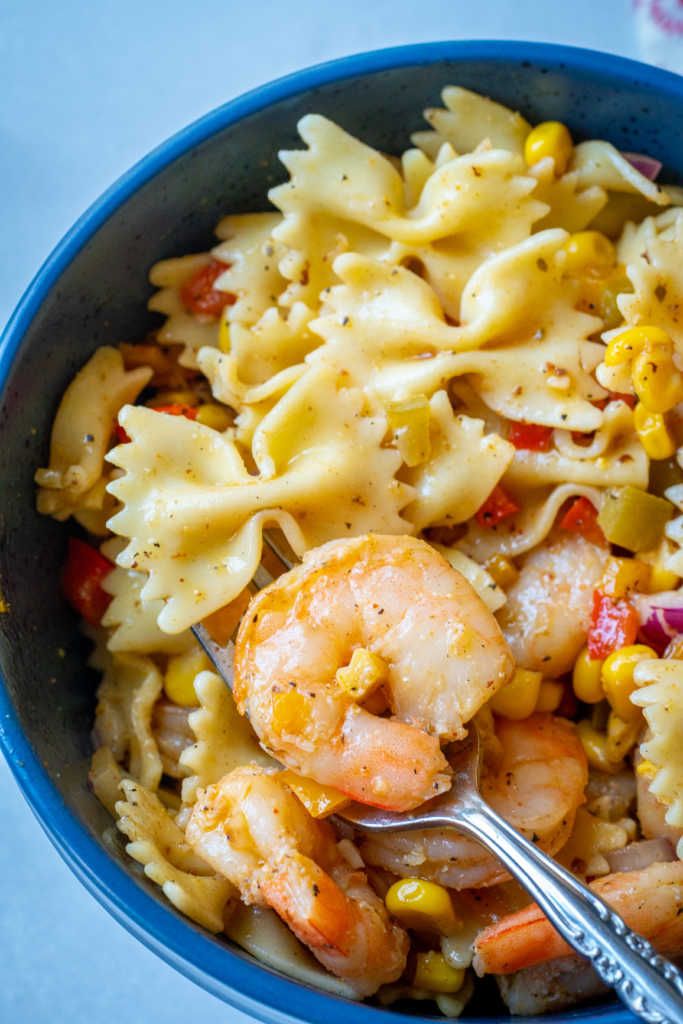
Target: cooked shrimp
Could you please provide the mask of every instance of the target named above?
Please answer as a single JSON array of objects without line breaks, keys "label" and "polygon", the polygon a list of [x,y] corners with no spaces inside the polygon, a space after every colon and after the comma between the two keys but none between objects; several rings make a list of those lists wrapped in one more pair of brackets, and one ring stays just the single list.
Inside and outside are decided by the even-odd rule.
[{"label": "cooked shrimp", "polygon": [[517,664],[524,668],[543,672],[546,677],[557,677],[570,671],[585,642],[591,612],[593,591],[602,574],[608,551],[576,534],[565,534],[531,552],[524,561],[518,578],[507,592],[507,601],[498,614],[498,620]]},{"label": "cooked shrimp", "polygon": [[[310,553],[302,564],[257,594],[245,616],[236,641],[234,694],[240,711],[247,714],[262,744],[288,767],[363,802],[399,811],[412,808],[448,787],[448,767],[439,742],[465,735],[463,726],[508,678],[514,665],[495,619],[463,577],[425,542],[408,537],[375,535],[330,543]],[[384,688],[393,718],[374,716],[335,682],[336,670],[348,664],[355,649],[363,648],[382,659],[386,669]]]},{"label": "cooked shrimp", "polygon": [[[496,720],[496,734],[503,750],[496,767],[485,765],[481,785],[482,794],[489,804],[518,829],[552,855],[564,845],[572,829],[577,808],[584,802],[584,791],[587,781],[587,764],[583,749],[570,722],[548,714],[535,714],[523,721]],[[446,829],[371,835],[360,839],[360,849],[366,863],[384,868],[401,876],[416,875],[459,890],[493,885],[509,877],[495,857],[472,839]]]},{"label": "cooked shrimp", "polygon": [[[607,875],[592,882],[589,887],[622,916],[629,927],[651,941],[659,952],[670,955],[683,952],[683,863],[655,863],[644,869]],[[568,955],[573,951],[555,930],[538,906],[534,903],[484,929],[476,938],[474,966],[478,974],[508,974],[539,963]]]},{"label": "cooked shrimp", "polygon": [[351,866],[339,851],[330,824],[313,819],[285,784],[265,769],[254,765],[237,769],[199,793],[186,828],[188,841],[202,858],[237,887],[245,903],[271,906],[327,970],[351,983],[360,998],[373,994],[382,984],[396,980],[404,971],[409,943],[405,931],[391,921],[383,903],[370,886],[364,872]]}]

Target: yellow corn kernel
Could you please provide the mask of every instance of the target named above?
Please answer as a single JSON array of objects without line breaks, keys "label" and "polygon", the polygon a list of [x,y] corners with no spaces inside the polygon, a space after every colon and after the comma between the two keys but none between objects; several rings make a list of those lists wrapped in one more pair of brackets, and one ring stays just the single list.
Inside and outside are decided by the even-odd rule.
[{"label": "yellow corn kernel", "polygon": [[465,971],[461,968],[454,968],[447,961],[441,952],[435,951],[417,952],[413,982],[416,988],[440,994],[453,994],[458,992],[462,987],[465,977]]},{"label": "yellow corn kernel", "polygon": [[647,345],[634,357],[631,371],[634,390],[645,410],[661,414],[671,410],[683,397],[683,380],[673,361],[673,346],[670,339],[667,344],[661,343]]},{"label": "yellow corn kernel", "polygon": [[582,720],[577,725],[577,732],[590,766],[601,771],[612,774],[616,773],[622,768],[623,764],[622,760],[613,761],[609,755],[606,735],[594,728],[588,720]]},{"label": "yellow corn kernel", "polygon": [[251,597],[249,590],[245,588],[228,604],[218,609],[202,620],[202,623],[208,631],[213,641],[221,646],[225,646],[232,637],[239,624],[245,612]]},{"label": "yellow corn kernel", "polygon": [[380,686],[387,681],[387,665],[380,656],[364,648],[357,648],[353,652],[349,665],[337,670],[335,679],[339,687],[350,694],[355,701],[361,702],[367,699]]},{"label": "yellow corn kernel", "polygon": [[229,354],[231,349],[230,326],[224,314],[220,320],[218,345],[221,352]]},{"label": "yellow corn kernel", "polygon": [[607,560],[599,588],[605,594],[614,599],[622,599],[634,591],[645,591],[649,585],[651,573],[651,568],[647,563],[634,558],[622,558],[612,557]]},{"label": "yellow corn kernel", "polygon": [[503,555],[496,554],[485,563],[485,567],[497,585],[503,589],[507,589],[515,583],[519,575],[518,570],[512,561]]},{"label": "yellow corn kernel", "polygon": [[677,574],[666,568],[660,563],[655,563],[651,567],[648,589],[648,593],[657,593],[674,589],[678,586],[680,578]]},{"label": "yellow corn kernel", "polygon": [[646,347],[659,346],[673,346],[668,334],[658,327],[647,325],[626,328],[611,339],[606,347],[604,361],[607,366],[616,366],[629,362]]},{"label": "yellow corn kernel", "polygon": [[609,714],[606,738],[606,752],[610,761],[617,762],[629,753],[636,743],[641,729],[641,723],[637,720],[624,720],[613,711]]},{"label": "yellow corn kernel", "polygon": [[556,711],[562,701],[564,694],[564,685],[560,682],[549,680],[545,680],[541,683],[538,697],[535,708],[536,712],[552,712]]},{"label": "yellow corn kernel", "polygon": [[397,446],[403,460],[407,466],[414,467],[426,461],[429,457],[431,450],[430,427],[430,408],[428,399],[421,395],[410,400],[390,404],[387,410],[388,428],[393,431]]},{"label": "yellow corn kernel", "polygon": [[527,165],[531,166],[543,159],[549,157],[553,158],[555,175],[559,177],[565,173],[573,153],[573,143],[572,138],[566,126],[560,122],[554,121],[547,121],[539,124],[530,132],[525,141],[524,154]]},{"label": "yellow corn kernel", "polygon": [[616,253],[614,245],[605,235],[597,231],[583,231],[572,234],[564,246],[565,260],[565,268],[571,274],[579,274],[587,272],[592,272],[598,274],[606,274],[613,268],[616,261]]},{"label": "yellow corn kernel", "polygon": [[158,406],[178,404],[191,406],[195,407],[198,403],[197,395],[191,389],[178,389],[172,390],[160,391],[156,393],[151,401],[151,405],[155,407]]},{"label": "yellow corn kernel", "polygon": [[640,401],[634,411],[634,425],[639,438],[644,449],[649,458],[653,460],[663,460],[671,458],[676,449],[676,445],[667,427],[664,417],[661,413],[650,412]]},{"label": "yellow corn kernel", "polygon": [[517,668],[514,673],[511,680],[494,695],[490,702],[490,706],[494,713],[513,720],[521,720],[529,717],[534,711],[538,701],[543,673]]},{"label": "yellow corn kernel", "polygon": [[604,692],[602,687],[601,678],[602,661],[591,659],[587,647],[584,647],[577,659],[574,666],[572,683],[574,692],[578,700],[591,704],[596,704],[604,699]]},{"label": "yellow corn kernel", "polygon": [[657,657],[656,653],[647,645],[637,644],[624,647],[610,654],[602,664],[601,680],[604,693],[611,707],[621,719],[629,722],[640,720],[641,710],[630,702],[630,697],[636,687],[633,677],[634,668],[640,661]]},{"label": "yellow corn kernel", "polygon": [[164,679],[164,688],[167,698],[177,704],[183,706],[196,706],[198,702],[194,687],[195,676],[200,672],[213,669],[210,661],[201,648],[197,646],[182,654],[169,657]]},{"label": "yellow corn kernel", "polygon": [[453,934],[461,925],[455,913],[448,890],[439,884],[417,878],[403,878],[392,885],[386,893],[385,902],[387,909],[404,927],[420,931],[436,931],[443,935]]},{"label": "yellow corn kernel", "polygon": [[280,735],[298,733],[302,731],[302,726],[310,722],[313,702],[312,698],[294,688],[290,688],[280,693],[276,693],[273,697],[272,724],[275,731]]},{"label": "yellow corn kernel", "polygon": [[229,410],[224,406],[217,403],[207,403],[199,406],[196,417],[196,421],[219,432],[223,432],[232,424],[233,420]]},{"label": "yellow corn kernel", "polygon": [[317,819],[324,818],[338,811],[350,803],[350,798],[334,788],[322,785],[311,779],[299,775],[290,770],[285,770],[279,774],[278,778],[290,788],[312,816]]},{"label": "yellow corn kernel", "polygon": [[649,779],[653,779],[657,773],[657,768],[653,762],[647,759],[641,759],[636,767],[636,774]]}]

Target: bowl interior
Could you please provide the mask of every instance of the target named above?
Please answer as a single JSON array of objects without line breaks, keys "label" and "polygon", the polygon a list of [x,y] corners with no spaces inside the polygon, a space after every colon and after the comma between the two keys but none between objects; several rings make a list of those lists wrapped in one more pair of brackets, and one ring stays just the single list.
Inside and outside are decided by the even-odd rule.
[{"label": "bowl interior", "polygon": [[[348,1017],[350,1005],[311,992],[248,966],[247,957],[226,955],[222,945],[173,913],[111,838],[111,821],[87,788],[85,770],[92,719],[95,678],[84,666],[85,645],[76,631],[76,621],[59,596],[58,578],[68,530],[34,512],[34,468],[46,464],[50,424],[65,385],[98,345],[141,338],[156,321],[146,310],[148,268],[160,258],[206,249],[221,214],[264,209],[266,189],[285,178],[276,151],[299,146],[295,123],[307,111],[321,112],[372,145],[391,153],[408,147],[410,133],[423,127],[422,108],[439,104],[439,91],[449,82],[478,90],[522,111],[529,120],[559,119],[567,123],[576,137],[606,138],[624,149],[653,153],[665,162],[664,180],[675,179],[683,169],[683,95],[675,78],[625,61],[556,47],[475,43],[427,45],[353,59],[293,77],[219,110],[147,159],[90,211],[38,277],[7,333],[4,363],[7,370],[0,406],[0,478],[2,482],[0,586],[11,612],[0,616],[0,664],[14,716],[0,728],[11,764],[45,827],[102,901],[158,951],[222,996],[267,1019],[329,1020],[330,1013]],[[577,1017],[622,1019],[616,1006],[579,1011]],[[354,1006],[354,1020],[381,1012]],[[242,990],[242,997],[229,993],[233,984]]]}]

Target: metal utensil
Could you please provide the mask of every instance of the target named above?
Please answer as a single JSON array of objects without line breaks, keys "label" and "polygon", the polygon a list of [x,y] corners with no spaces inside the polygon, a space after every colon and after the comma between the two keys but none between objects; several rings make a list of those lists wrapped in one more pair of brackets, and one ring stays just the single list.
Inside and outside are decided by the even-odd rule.
[{"label": "metal utensil", "polygon": [[[382,811],[356,803],[344,809],[341,818],[367,832],[390,832],[449,827],[473,837],[490,850],[533,897],[557,930],[575,951],[589,960],[602,980],[612,988],[631,1011],[649,1024],[680,1024],[683,1020],[683,975],[672,963],[657,953],[650,943],[628,928],[622,918],[598,896],[519,833],[484,801],[479,792],[480,745],[476,728],[472,727],[466,739],[450,748],[449,760],[453,769],[453,782],[450,790],[413,811],[400,814]],[[204,626],[199,623],[191,629],[218,672],[231,689],[233,684],[233,644],[222,647],[214,642]],[[261,568],[255,582],[260,587],[271,581],[270,575]],[[285,569],[290,567],[289,560],[265,538]]]},{"label": "metal utensil", "polygon": [[603,981],[611,986],[632,1012],[651,1024],[679,1024],[683,1019],[683,975],[671,962],[656,953],[650,943],[628,928],[622,918],[599,897],[517,831],[484,801],[478,790],[480,755],[478,732],[473,728],[466,739],[449,750],[449,758],[454,772],[451,790],[410,812],[400,814],[381,811],[355,803],[343,812],[344,819],[362,830],[373,832],[389,832],[449,827],[476,839],[492,852],[533,897],[557,930],[575,951],[588,959]]}]

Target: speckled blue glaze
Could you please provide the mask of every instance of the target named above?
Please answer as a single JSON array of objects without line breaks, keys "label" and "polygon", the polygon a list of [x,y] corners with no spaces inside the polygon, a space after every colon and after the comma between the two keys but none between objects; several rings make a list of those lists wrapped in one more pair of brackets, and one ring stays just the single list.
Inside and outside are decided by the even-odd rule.
[{"label": "speckled blue glaze", "polygon": [[[450,82],[479,90],[523,112],[532,121],[552,118],[566,122],[576,137],[605,137],[624,149],[650,152],[664,162],[663,178],[676,181],[683,173],[683,78],[607,54],[543,44],[474,41],[421,44],[363,54],[302,71],[255,90],[217,109],[161,145],[117,182],[78,221],[41,268],[21,300],[0,341],[0,481],[0,585],[12,612],[0,617],[0,745],[29,804],[60,854],[96,898],[130,931],[171,964],[227,1002],[272,1024],[378,1024],[403,1021],[405,1016],[328,996],[262,968],[251,957],[202,931],[169,907],[107,832],[112,823],[86,786],[85,771],[93,709],[93,683],[73,616],[60,599],[57,580],[67,531],[34,513],[33,471],[46,463],[49,428],[62,391],[72,375],[98,345],[140,338],[152,322],[145,310],[148,267],[159,258],[207,248],[215,222],[224,212],[262,209],[266,188],[283,178],[276,150],[297,144],[296,122],[306,111],[322,112],[385,152],[405,149],[410,132],[422,127],[421,108],[437,104],[441,88]],[[545,1019],[623,1024],[634,1018],[610,1001]],[[468,1022],[496,1019],[490,990],[474,1004]]]}]

